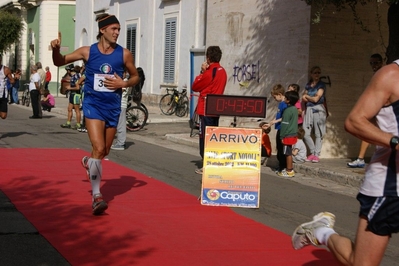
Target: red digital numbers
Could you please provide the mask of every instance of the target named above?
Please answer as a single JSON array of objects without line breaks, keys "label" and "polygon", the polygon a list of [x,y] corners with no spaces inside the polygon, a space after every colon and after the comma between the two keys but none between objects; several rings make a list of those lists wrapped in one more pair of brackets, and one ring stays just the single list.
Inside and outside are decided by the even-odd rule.
[{"label": "red digital numbers", "polygon": [[223,115],[230,116],[253,117],[260,117],[264,118],[266,115],[266,97],[237,96],[231,95],[207,95],[206,104],[206,115]]}]

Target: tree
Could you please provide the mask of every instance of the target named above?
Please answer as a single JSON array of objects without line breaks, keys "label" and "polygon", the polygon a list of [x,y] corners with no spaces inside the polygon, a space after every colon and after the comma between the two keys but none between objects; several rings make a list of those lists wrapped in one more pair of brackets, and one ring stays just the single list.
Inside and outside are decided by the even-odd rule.
[{"label": "tree", "polygon": [[9,49],[11,45],[19,41],[24,27],[21,18],[18,16],[10,13],[6,11],[1,11],[0,9],[0,53],[2,53],[8,49]]},{"label": "tree", "polygon": [[[381,0],[379,1],[384,2],[389,5],[387,20],[389,31],[389,39],[388,46],[386,50],[387,63],[390,63],[395,60],[399,58],[399,0]],[[306,4],[311,5],[316,7],[315,18],[312,20],[316,23],[320,22],[320,18],[324,8],[328,5],[334,5],[338,11],[348,6],[353,12],[356,23],[360,25],[364,30],[365,28],[361,20],[357,15],[356,11],[356,7],[358,4],[363,5],[376,0],[301,0],[306,2]]]}]

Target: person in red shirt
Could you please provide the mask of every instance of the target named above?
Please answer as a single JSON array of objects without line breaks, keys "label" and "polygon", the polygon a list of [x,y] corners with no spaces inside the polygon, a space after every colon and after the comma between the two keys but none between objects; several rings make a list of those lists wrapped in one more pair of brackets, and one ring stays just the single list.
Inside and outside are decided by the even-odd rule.
[{"label": "person in red shirt", "polygon": [[50,81],[51,81],[51,73],[48,66],[46,66],[45,71],[46,71],[45,84],[45,90],[48,90],[48,86]]},{"label": "person in red shirt", "polygon": [[[224,92],[227,81],[227,74],[224,68],[219,63],[222,56],[222,52],[219,46],[208,46],[206,53],[206,61],[201,66],[201,72],[195,79],[192,85],[192,91],[200,93],[196,109],[196,113],[200,116],[199,135],[199,149],[202,160],[204,157],[204,135],[206,126],[219,126],[219,116],[206,116],[205,109],[205,102],[208,94],[223,94]],[[198,174],[202,174],[202,167],[194,171]]]}]

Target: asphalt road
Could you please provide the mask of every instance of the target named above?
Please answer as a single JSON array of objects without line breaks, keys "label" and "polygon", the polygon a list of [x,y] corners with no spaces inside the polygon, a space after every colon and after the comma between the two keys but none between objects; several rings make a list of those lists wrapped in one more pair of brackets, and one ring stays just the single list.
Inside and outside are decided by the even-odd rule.
[{"label": "asphalt road", "polygon": [[[260,200],[260,209],[245,209],[235,208],[236,212],[287,234],[291,235],[296,226],[308,220],[320,211],[329,211],[335,214],[337,218],[335,229],[341,234],[354,239],[359,206],[355,198],[356,190],[346,187],[337,188],[337,184],[326,181],[315,181],[305,176],[299,176],[292,179],[279,178],[264,166],[262,170]],[[126,151],[111,151],[108,158],[120,164],[150,176],[171,185],[195,196],[199,196],[201,187],[201,176],[193,172],[200,164],[198,152],[196,148],[171,142],[166,139],[165,134],[189,132],[188,123],[161,123],[147,125],[143,131],[128,134]],[[9,106],[8,119],[0,121],[0,148],[79,148],[90,152],[91,147],[87,134],[68,129],[61,128],[60,124],[65,123],[65,116],[46,112],[43,113],[43,119],[29,119],[32,110],[16,106]],[[398,235],[393,236],[382,265],[399,265],[399,242]]]}]

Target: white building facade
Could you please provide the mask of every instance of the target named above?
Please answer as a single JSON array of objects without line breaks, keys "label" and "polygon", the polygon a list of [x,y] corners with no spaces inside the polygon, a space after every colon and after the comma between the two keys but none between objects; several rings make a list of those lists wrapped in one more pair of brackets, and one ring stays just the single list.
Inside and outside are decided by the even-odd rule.
[{"label": "white building facade", "polygon": [[[211,45],[219,45],[223,52],[221,63],[227,71],[228,81],[225,93],[231,95],[264,96],[270,98],[271,88],[276,84],[281,84],[286,87],[291,83],[299,83],[302,92],[309,77],[308,73],[310,68],[315,65],[320,66],[327,82],[327,96],[330,115],[327,126],[327,133],[323,141],[322,158],[335,157],[356,157],[361,142],[344,131],[343,125],[345,118],[372,76],[372,72],[368,63],[369,56],[374,53],[384,54],[388,37],[386,21],[387,5],[377,2],[358,7],[358,14],[369,29],[367,33],[354,20],[352,10],[342,10],[338,12],[332,7],[325,8],[320,24],[312,24],[311,20],[315,11],[303,1],[295,0],[282,1],[272,0],[214,0],[145,0],[123,1],[92,0],[90,1],[78,1],[76,5],[76,15],[75,46],[88,45],[95,42],[98,29],[95,18],[98,14],[107,13],[116,14],[121,24],[121,32],[118,42],[134,54],[136,66],[142,67],[146,75],[146,79],[143,90],[145,103],[156,105],[167,87],[187,88],[188,90],[203,61],[205,48]],[[237,127],[257,127],[256,119],[237,117]],[[270,121],[277,111],[277,102],[269,101],[265,120]],[[234,117],[221,117],[221,125],[229,127]],[[193,102],[191,109],[195,109],[195,99]],[[274,140],[273,130],[270,137]]]}]

